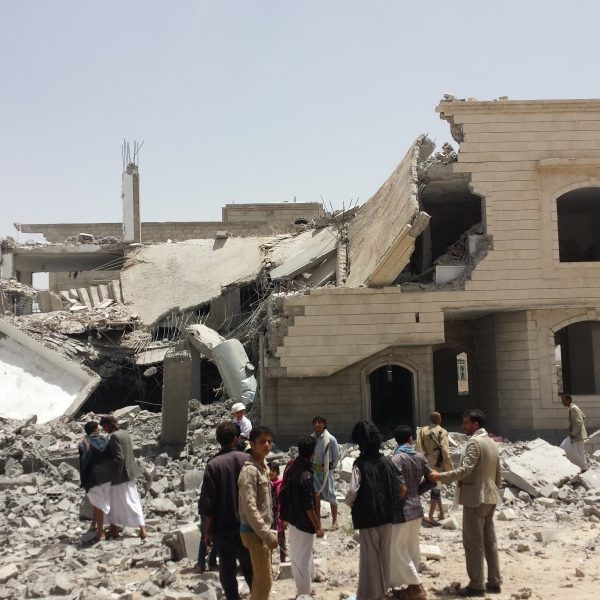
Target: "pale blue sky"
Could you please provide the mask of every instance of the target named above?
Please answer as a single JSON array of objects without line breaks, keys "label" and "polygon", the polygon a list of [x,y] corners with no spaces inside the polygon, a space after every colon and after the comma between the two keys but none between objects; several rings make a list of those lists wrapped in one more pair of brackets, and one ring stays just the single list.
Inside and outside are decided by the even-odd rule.
[{"label": "pale blue sky", "polygon": [[141,140],[142,220],[219,220],[221,205],[232,202],[318,201],[321,195],[335,206],[358,196],[364,202],[388,176],[418,133],[429,132],[439,143],[450,139],[448,128],[433,110],[444,92],[486,100],[507,94],[511,99],[599,97],[598,34],[600,3],[593,1],[520,0],[487,1],[257,1],[0,0],[0,236],[12,233],[12,222],[120,221],[121,139]]}]

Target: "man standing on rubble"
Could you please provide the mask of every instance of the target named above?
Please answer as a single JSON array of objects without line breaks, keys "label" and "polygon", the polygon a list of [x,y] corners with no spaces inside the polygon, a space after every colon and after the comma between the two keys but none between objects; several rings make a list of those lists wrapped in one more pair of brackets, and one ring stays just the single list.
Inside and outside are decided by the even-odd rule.
[{"label": "man standing on rubble", "polygon": [[[441,472],[446,472],[452,470],[452,462],[450,456],[448,437],[448,432],[441,426],[442,418],[439,412],[434,411],[430,415],[430,425],[425,426],[420,429],[417,435],[416,446],[416,450],[424,455],[432,469]],[[435,512],[437,507],[439,514],[439,520],[444,520],[444,512],[442,503],[441,488],[441,484],[438,482],[437,486],[431,490],[430,506],[428,518],[423,519],[425,525],[435,526],[439,524],[434,519]]]},{"label": "man standing on rubble", "polygon": [[587,459],[585,453],[584,441],[588,438],[585,423],[585,415],[578,406],[572,402],[572,396],[563,392],[560,396],[563,405],[569,408],[568,418],[569,420],[568,437],[561,443],[560,447],[564,450],[567,457],[570,461],[584,471],[588,469]]},{"label": "man standing on rubble", "polygon": [[[500,500],[499,488],[501,483],[501,474],[498,448],[484,428],[486,415],[480,410],[469,410],[463,414],[463,430],[470,437],[467,443],[464,455],[459,468],[443,473],[432,471],[431,478],[435,481],[447,482],[458,481],[459,502],[463,507],[463,545],[465,550],[466,566],[470,581],[466,587],[459,589],[458,594],[465,597],[484,597],[487,593],[501,593],[501,581],[498,552],[493,519],[496,505]],[[484,556],[488,569],[487,584],[484,575]]]},{"label": "man standing on rubble", "polygon": [[100,417],[100,425],[110,436],[108,447],[108,452],[112,459],[112,476],[110,492],[110,511],[108,515],[108,520],[110,524],[109,537],[117,538],[122,528],[126,526],[139,528],[140,538],[145,539],[147,535],[140,497],[136,487],[135,480],[137,473],[137,468],[131,438],[128,432],[120,429],[117,419],[112,415]]},{"label": "man standing on rubble", "polygon": [[242,544],[240,534],[240,523],[237,510],[238,492],[238,478],[242,467],[248,459],[247,454],[237,450],[239,435],[237,426],[232,422],[221,422],[216,429],[216,438],[221,447],[220,451],[208,461],[204,475],[198,506],[200,514],[205,517],[204,536],[206,547],[215,544],[219,561],[219,577],[227,600],[240,600],[236,575],[238,561],[248,586],[252,587],[252,567],[248,551]]},{"label": "man standing on rubble", "polygon": [[322,499],[330,503],[332,518],[331,530],[337,530],[337,519],[338,509],[334,486],[334,472],[340,459],[340,455],[338,443],[335,437],[331,435],[327,428],[327,420],[321,416],[315,416],[312,421],[313,429],[312,437],[316,439],[316,445],[313,459],[314,473],[314,479],[317,503],[317,513],[320,518],[320,501]]},{"label": "man standing on rubble", "polygon": [[403,590],[403,600],[426,600],[427,594],[419,576],[420,554],[419,536],[423,512],[420,496],[435,485],[429,479],[431,468],[426,458],[413,447],[413,433],[411,427],[400,425],[395,430],[394,434],[398,447],[391,459],[396,468],[406,490],[406,495],[402,495],[402,501],[395,507],[391,538],[390,587],[408,586]]}]

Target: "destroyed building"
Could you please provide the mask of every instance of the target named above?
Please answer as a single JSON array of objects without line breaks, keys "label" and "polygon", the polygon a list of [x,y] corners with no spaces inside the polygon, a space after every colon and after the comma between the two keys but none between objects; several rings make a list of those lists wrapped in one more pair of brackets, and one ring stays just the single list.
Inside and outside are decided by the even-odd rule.
[{"label": "destroyed building", "polygon": [[[447,95],[436,109],[449,124],[458,152],[447,143],[438,151],[426,136],[419,137],[384,185],[361,208],[328,213],[317,203],[226,205],[219,223],[143,223],[140,217],[137,165],[128,165],[123,175],[124,224],[20,225],[20,231],[45,234],[47,245],[20,245],[5,241],[2,246],[3,309],[12,324],[82,361],[103,378],[93,394],[103,408],[111,397],[124,404],[138,401],[163,407],[163,434],[186,420],[189,398],[210,402],[225,376],[206,355],[212,350],[210,329],[224,339],[239,339],[248,355],[234,354],[240,381],[254,377],[263,422],[269,423],[283,440],[292,440],[318,412],[331,419],[343,439],[357,419],[370,418],[387,433],[396,423],[422,424],[434,408],[451,418],[474,406],[486,411],[493,431],[516,439],[538,436],[553,440],[564,436],[566,413],[558,399],[559,390],[573,393],[592,430],[600,424],[600,100],[489,101],[459,100]],[[45,293],[31,291],[31,273],[50,272],[50,289]],[[18,316],[36,309],[42,313]]]}]

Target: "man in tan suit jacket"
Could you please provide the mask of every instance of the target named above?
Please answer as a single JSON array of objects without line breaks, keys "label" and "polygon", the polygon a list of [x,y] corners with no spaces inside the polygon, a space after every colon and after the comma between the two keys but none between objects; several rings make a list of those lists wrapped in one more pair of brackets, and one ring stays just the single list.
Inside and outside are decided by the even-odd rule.
[{"label": "man in tan suit jacket", "polygon": [[[463,543],[465,551],[467,572],[470,580],[468,586],[460,589],[459,595],[469,597],[484,597],[486,592],[501,593],[501,580],[497,545],[493,519],[496,506],[500,499],[499,489],[501,481],[499,453],[496,444],[488,435],[485,429],[485,414],[478,410],[470,410],[463,414],[463,429],[470,437],[461,464],[457,469],[443,473],[433,472],[432,479],[444,482],[458,481],[459,502],[463,507]],[[484,556],[488,569],[487,584],[484,575]]]}]

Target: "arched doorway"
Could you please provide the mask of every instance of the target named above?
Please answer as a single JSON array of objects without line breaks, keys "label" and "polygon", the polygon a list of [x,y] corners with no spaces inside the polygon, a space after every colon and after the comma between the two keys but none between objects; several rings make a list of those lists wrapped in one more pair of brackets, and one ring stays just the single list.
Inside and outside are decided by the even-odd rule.
[{"label": "arched doorway", "polygon": [[369,374],[371,420],[376,424],[386,439],[392,437],[395,427],[400,424],[408,425],[414,428],[414,377],[411,371],[399,365],[391,364],[379,367]]}]

